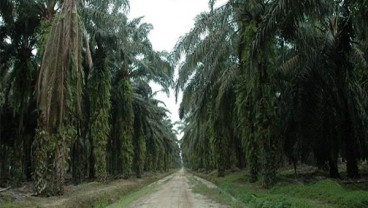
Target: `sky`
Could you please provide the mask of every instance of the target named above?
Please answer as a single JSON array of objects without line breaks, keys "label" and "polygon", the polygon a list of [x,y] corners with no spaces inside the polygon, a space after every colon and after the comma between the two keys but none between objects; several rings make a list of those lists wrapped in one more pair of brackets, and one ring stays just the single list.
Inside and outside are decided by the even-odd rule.
[{"label": "sky", "polygon": [[[193,26],[195,17],[202,12],[208,10],[208,0],[130,0],[130,11],[128,16],[130,19],[144,16],[144,22],[151,23],[154,28],[149,35],[153,48],[160,51],[165,50],[169,52],[172,50],[179,38],[189,31]],[[180,103],[180,97],[177,104],[175,101],[175,95],[174,91],[170,91],[170,97],[168,97],[163,93],[159,93],[156,98],[164,102],[166,106],[171,112],[171,120],[174,122],[179,121],[179,115],[178,110]],[[156,91],[160,89],[157,85],[152,85],[153,90]]]}]

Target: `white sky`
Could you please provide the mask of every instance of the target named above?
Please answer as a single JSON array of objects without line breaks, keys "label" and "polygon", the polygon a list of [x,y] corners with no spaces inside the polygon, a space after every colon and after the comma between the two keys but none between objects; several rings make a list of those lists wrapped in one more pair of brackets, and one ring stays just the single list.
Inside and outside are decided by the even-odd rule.
[{"label": "white sky", "polygon": [[[179,38],[181,36],[188,32],[193,26],[195,17],[202,12],[208,10],[208,0],[130,0],[130,12],[128,16],[130,19],[144,16],[144,22],[151,23],[154,28],[149,35],[149,37],[155,50],[165,50],[170,52],[175,45]],[[180,99],[178,99],[178,103],[175,103],[175,94],[172,90],[168,98],[166,94],[160,93],[158,94],[157,99],[161,100],[165,103],[167,108],[171,111],[171,120],[174,122],[179,120],[178,110],[180,103]],[[153,90],[155,91],[159,89],[158,87],[153,85]],[[219,2],[224,2],[224,0],[220,0]]]}]

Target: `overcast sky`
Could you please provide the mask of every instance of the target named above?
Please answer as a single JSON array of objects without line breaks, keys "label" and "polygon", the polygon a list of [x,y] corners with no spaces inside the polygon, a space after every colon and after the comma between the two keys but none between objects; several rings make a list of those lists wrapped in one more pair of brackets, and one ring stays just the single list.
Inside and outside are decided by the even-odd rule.
[{"label": "overcast sky", "polygon": [[[155,50],[165,50],[170,52],[179,38],[181,36],[188,32],[193,26],[195,17],[202,12],[208,10],[208,0],[130,0],[130,12],[128,16],[130,19],[138,17],[144,16],[144,22],[151,23],[154,28],[150,33],[149,37]],[[164,101],[167,107],[171,112],[171,120],[174,122],[179,121],[178,110],[179,103],[175,104],[175,95],[172,90],[169,97],[162,93],[158,95],[157,99]],[[154,90],[158,90],[157,86],[153,86]]]}]

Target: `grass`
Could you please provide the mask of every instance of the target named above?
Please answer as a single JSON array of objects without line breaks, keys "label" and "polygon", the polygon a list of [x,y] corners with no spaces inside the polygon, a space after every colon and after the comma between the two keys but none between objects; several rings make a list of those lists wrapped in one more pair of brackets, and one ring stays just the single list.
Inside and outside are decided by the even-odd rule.
[{"label": "grass", "polygon": [[368,197],[367,184],[358,186],[352,185],[345,185],[341,184],[337,181],[325,178],[319,178],[309,179],[308,182],[302,182],[289,180],[280,176],[278,183],[270,189],[263,189],[260,183],[248,183],[248,174],[243,171],[232,173],[223,178],[216,178],[216,171],[209,174],[196,174],[201,177],[213,182],[218,186],[220,190],[231,195],[231,196],[245,204],[243,207],[266,208],[328,208],[332,207],[343,208],[363,208],[368,207]]},{"label": "grass", "polygon": [[106,207],[108,208],[116,208],[125,207],[134,201],[143,196],[153,192],[157,187],[157,185],[151,185],[153,186],[149,186],[143,187],[143,188],[129,194],[128,194],[113,204],[112,204]]},{"label": "grass", "polygon": [[[159,185],[160,184],[154,183],[151,184],[140,189],[134,192],[132,192],[126,195],[122,198],[113,204],[110,205],[106,208],[116,208],[125,207],[134,201],[140,198],[141,197],[153,192],[156,191]],[[161,182],[164,183],[168,181],[170,179],[168,178]]]},{"label": "grass", "polygon": [[193,176],[189,176],[188,178],[193,187],[192,191],[195,193],[198,193],[205,196],[214,201],[220,204],[227,205],[231,207],[238,208],[245,207],[245,206],[242,202],[237,200],[230,195],[229,193],[225,192],[220,189],[216,188],[210,188],[206,185],[199,181]]},{"label": "grass", "polygon": [[142,179],[131,178],[127,180],[121,179],[112,181],[106,184],[95,182],[82,184],[71,188],[71,190],[67,190],[63,196],[46,198],[42,197],[35,197],[28,195],[16,200],[12,199],[15,195],[12,191],[7,195],[3,195],[0,199],[0,208],[34,207],[42,207],[71,208],[78,207],[82,208],[99,207],[105,207],[119,200],[123,197],[128,196],[132,193],[136,192],[142,188],[171,174],[173,171],[172,172],[147,175]]}]

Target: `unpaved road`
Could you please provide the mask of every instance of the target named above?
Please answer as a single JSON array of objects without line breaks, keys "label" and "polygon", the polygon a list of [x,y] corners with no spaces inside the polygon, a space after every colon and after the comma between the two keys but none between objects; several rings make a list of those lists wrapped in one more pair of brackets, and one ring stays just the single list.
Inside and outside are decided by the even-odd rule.
[{"label": "unpaved road", "polygon": [[[165,179],[159,182],[157,191],[142,197],[128,206],[128,208],[223,208],[227,207],[210,200],[204,196],[196,193],[192,192],[192,185],[187,177],[188,176],[183,169]],[[205,184],[211,188],[216,188],[214,185],[206,181],[200,181]]]}]

